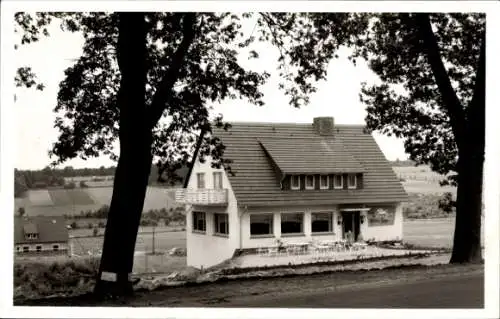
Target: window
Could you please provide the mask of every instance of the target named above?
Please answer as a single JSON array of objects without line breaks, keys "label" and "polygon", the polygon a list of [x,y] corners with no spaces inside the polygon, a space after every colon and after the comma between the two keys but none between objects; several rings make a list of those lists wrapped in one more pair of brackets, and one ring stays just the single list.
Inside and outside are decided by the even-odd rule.
[{"label": "window", "polygon": [[311,229],[312,233],[331,232],[332,232],[333,228],[332,226],[333,224],[333,214],[331,213],[326,212],[322,213],[312,213],[311,218]]},{"label": "window", "polygon": [[59,249],[59,245],[53,245],[53,251],[58,251]]},{"label": "window", "polygon": [[281,233],[284,234],[302,233],[303,231],[303,213],[284,213],[282,214],[281,215]]},{"label": "window", "polygon": [[357,182],[356,175],[352,174],[349,174],[348,177],[348,188],[353,189],[357,188]]},{"label": "window", "polygon": [[229,234],[229,229],[228,214],[214,214],[215,228],[215,233],[218,234]]},{"label": "window", "polygon": [[222,172],[215,172],[214,171],[213,176],[214,189],[222,189]]},{"label": "window", "polygon": [[203,212],[193,212],[193,230],[195,231],[206,232],[206,214]]},{"label": "window", "polygon": [[29,246],[24,246],[23,248],[23,252],[29,252]]},{"label": "window", "polygon": [[328,189],[329,187],[329,176],[327,175],[321,175],[320,178],[320,189]]},{"label": "window", "polygon": [[36,246],[36,250],[37,252],[41,252],[42,248],[42,246]]},{"label": "window", "polygon": [[312,175],[307,175],[305,179],[305,188],[308,189],[314,189],[315,187],[315,177]]},{"label": "window", "polygon": [[300,189],[300,176],[298,175],[292,175],[291,178],[291,188],[292,190],[296,190]]},{"label": "window", "polygon": [[197,173],[197,188],[200,189],[204,189],[205,187],[205,173]]},{"label": "window", "polygon": [[337,189],[342,189],[343,187],[343,180],[342,175],[334,175],[334,188]]},{"label": "window", "polygon": [[18,246],[17,245],[16,249],[19,253],[20,250],[20,247]]},{"label": "window", "polygon": [[273,214],[253,214],[251,215],[250,216],[250,234],[253,235],[269,235],[273,234]]}]

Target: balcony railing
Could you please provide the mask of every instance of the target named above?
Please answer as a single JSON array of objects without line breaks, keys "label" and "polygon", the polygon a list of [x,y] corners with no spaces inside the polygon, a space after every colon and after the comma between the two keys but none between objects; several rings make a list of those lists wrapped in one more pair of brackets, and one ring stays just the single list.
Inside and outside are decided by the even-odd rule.
[{"label": "balcony railing", "polygon": [[195,205],[218,206],[222,206],[227,205],[228,199],[227,193],[227,189],[182,189],[176,191],[175,197],[176,203]]}]

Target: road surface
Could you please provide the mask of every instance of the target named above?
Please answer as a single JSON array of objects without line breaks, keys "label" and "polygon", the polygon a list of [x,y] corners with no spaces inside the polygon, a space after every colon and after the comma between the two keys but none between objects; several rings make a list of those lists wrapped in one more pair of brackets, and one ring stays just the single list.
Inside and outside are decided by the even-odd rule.
[{"label": "road surface", "polygon": [[484,304],[483,281],[483,275],[478,274],[460,277],[427,279],[415,281],[384,284],[350,289],[327,291],[323,290],[304,293],[299,291],[272,296],[267,295],[250,298],[229,300],[220,305],[226,307],[278,307],[287,308],[292,307],[297,308],[301,307],[312,308],[482,308]]}]

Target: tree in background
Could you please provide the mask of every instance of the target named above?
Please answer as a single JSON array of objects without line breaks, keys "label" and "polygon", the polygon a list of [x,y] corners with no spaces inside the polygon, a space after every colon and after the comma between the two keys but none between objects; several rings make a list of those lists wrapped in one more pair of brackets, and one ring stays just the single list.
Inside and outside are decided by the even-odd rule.
[{"label": "tree in background", "polygon": [[[346,31],[351,34],[342,43],[353,50],[349,57],[355,64],[358,59],[366,60],[370,68],[380,79],[376,84],[363,84],[359,98],[367,107],[367,128],[404,139],[405,150],[416,164],[428,164],[434,172],[448,176],[440,183],[457,185],[456,218],[451,263],[482,262],[480,238],[485,131],[485,15],[472,13],[428,14],[399,13],[395,14],[372,14],[350,15],[352,19],[339,20],[339,14],[306,14],[312,22],[302,27],[303,42],[292,48],[292,63],[299,66],[305,74],[312,72],[323,78],[326,71],[324,62],[336,56],[336,48],[332,45],[343,39],[337,35]],[[288,14],[277,25],[287,25],[282,21],[293,21],[296,14]],[[363,28],[352,29],[351,23],[356,23]],[[284,35],[289,31],[280,27]]]},{"label": "tree in background", "polygon": [[18,215],[21,217],[22,217],[24,216],[26,212],[24,207],[19,207],[18,211]]}]

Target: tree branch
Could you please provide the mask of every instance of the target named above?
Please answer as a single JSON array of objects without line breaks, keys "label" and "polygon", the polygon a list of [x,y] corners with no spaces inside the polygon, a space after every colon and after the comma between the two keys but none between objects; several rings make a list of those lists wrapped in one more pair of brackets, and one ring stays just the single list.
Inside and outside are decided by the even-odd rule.
[{"label": "tree branch", "polygon": [[444,103],[444,106],[450,118],[451,126],[458,146],[465,139],[465,113],[462,105],[457,96],[455,91],[452,86],[451,82],[442,60],[436,37],[432,29],[428,13],[417,13],[415,18],[417,23],[419,33],[423,42],[423,47],[432,70],[435,80]]},{"label": "tree branch", "polygon": [[191,44],[193,43],[195,36],[194,24],[196,19],[196,13],[185,13],[183,20],[183,38],[179,46],[171,58],[168,68],[162,80],[157,89],[150,107],[149,118],[150,127],[153,128],[161,117],[170,98],[172,89],[178,78],[182,64]]}]

